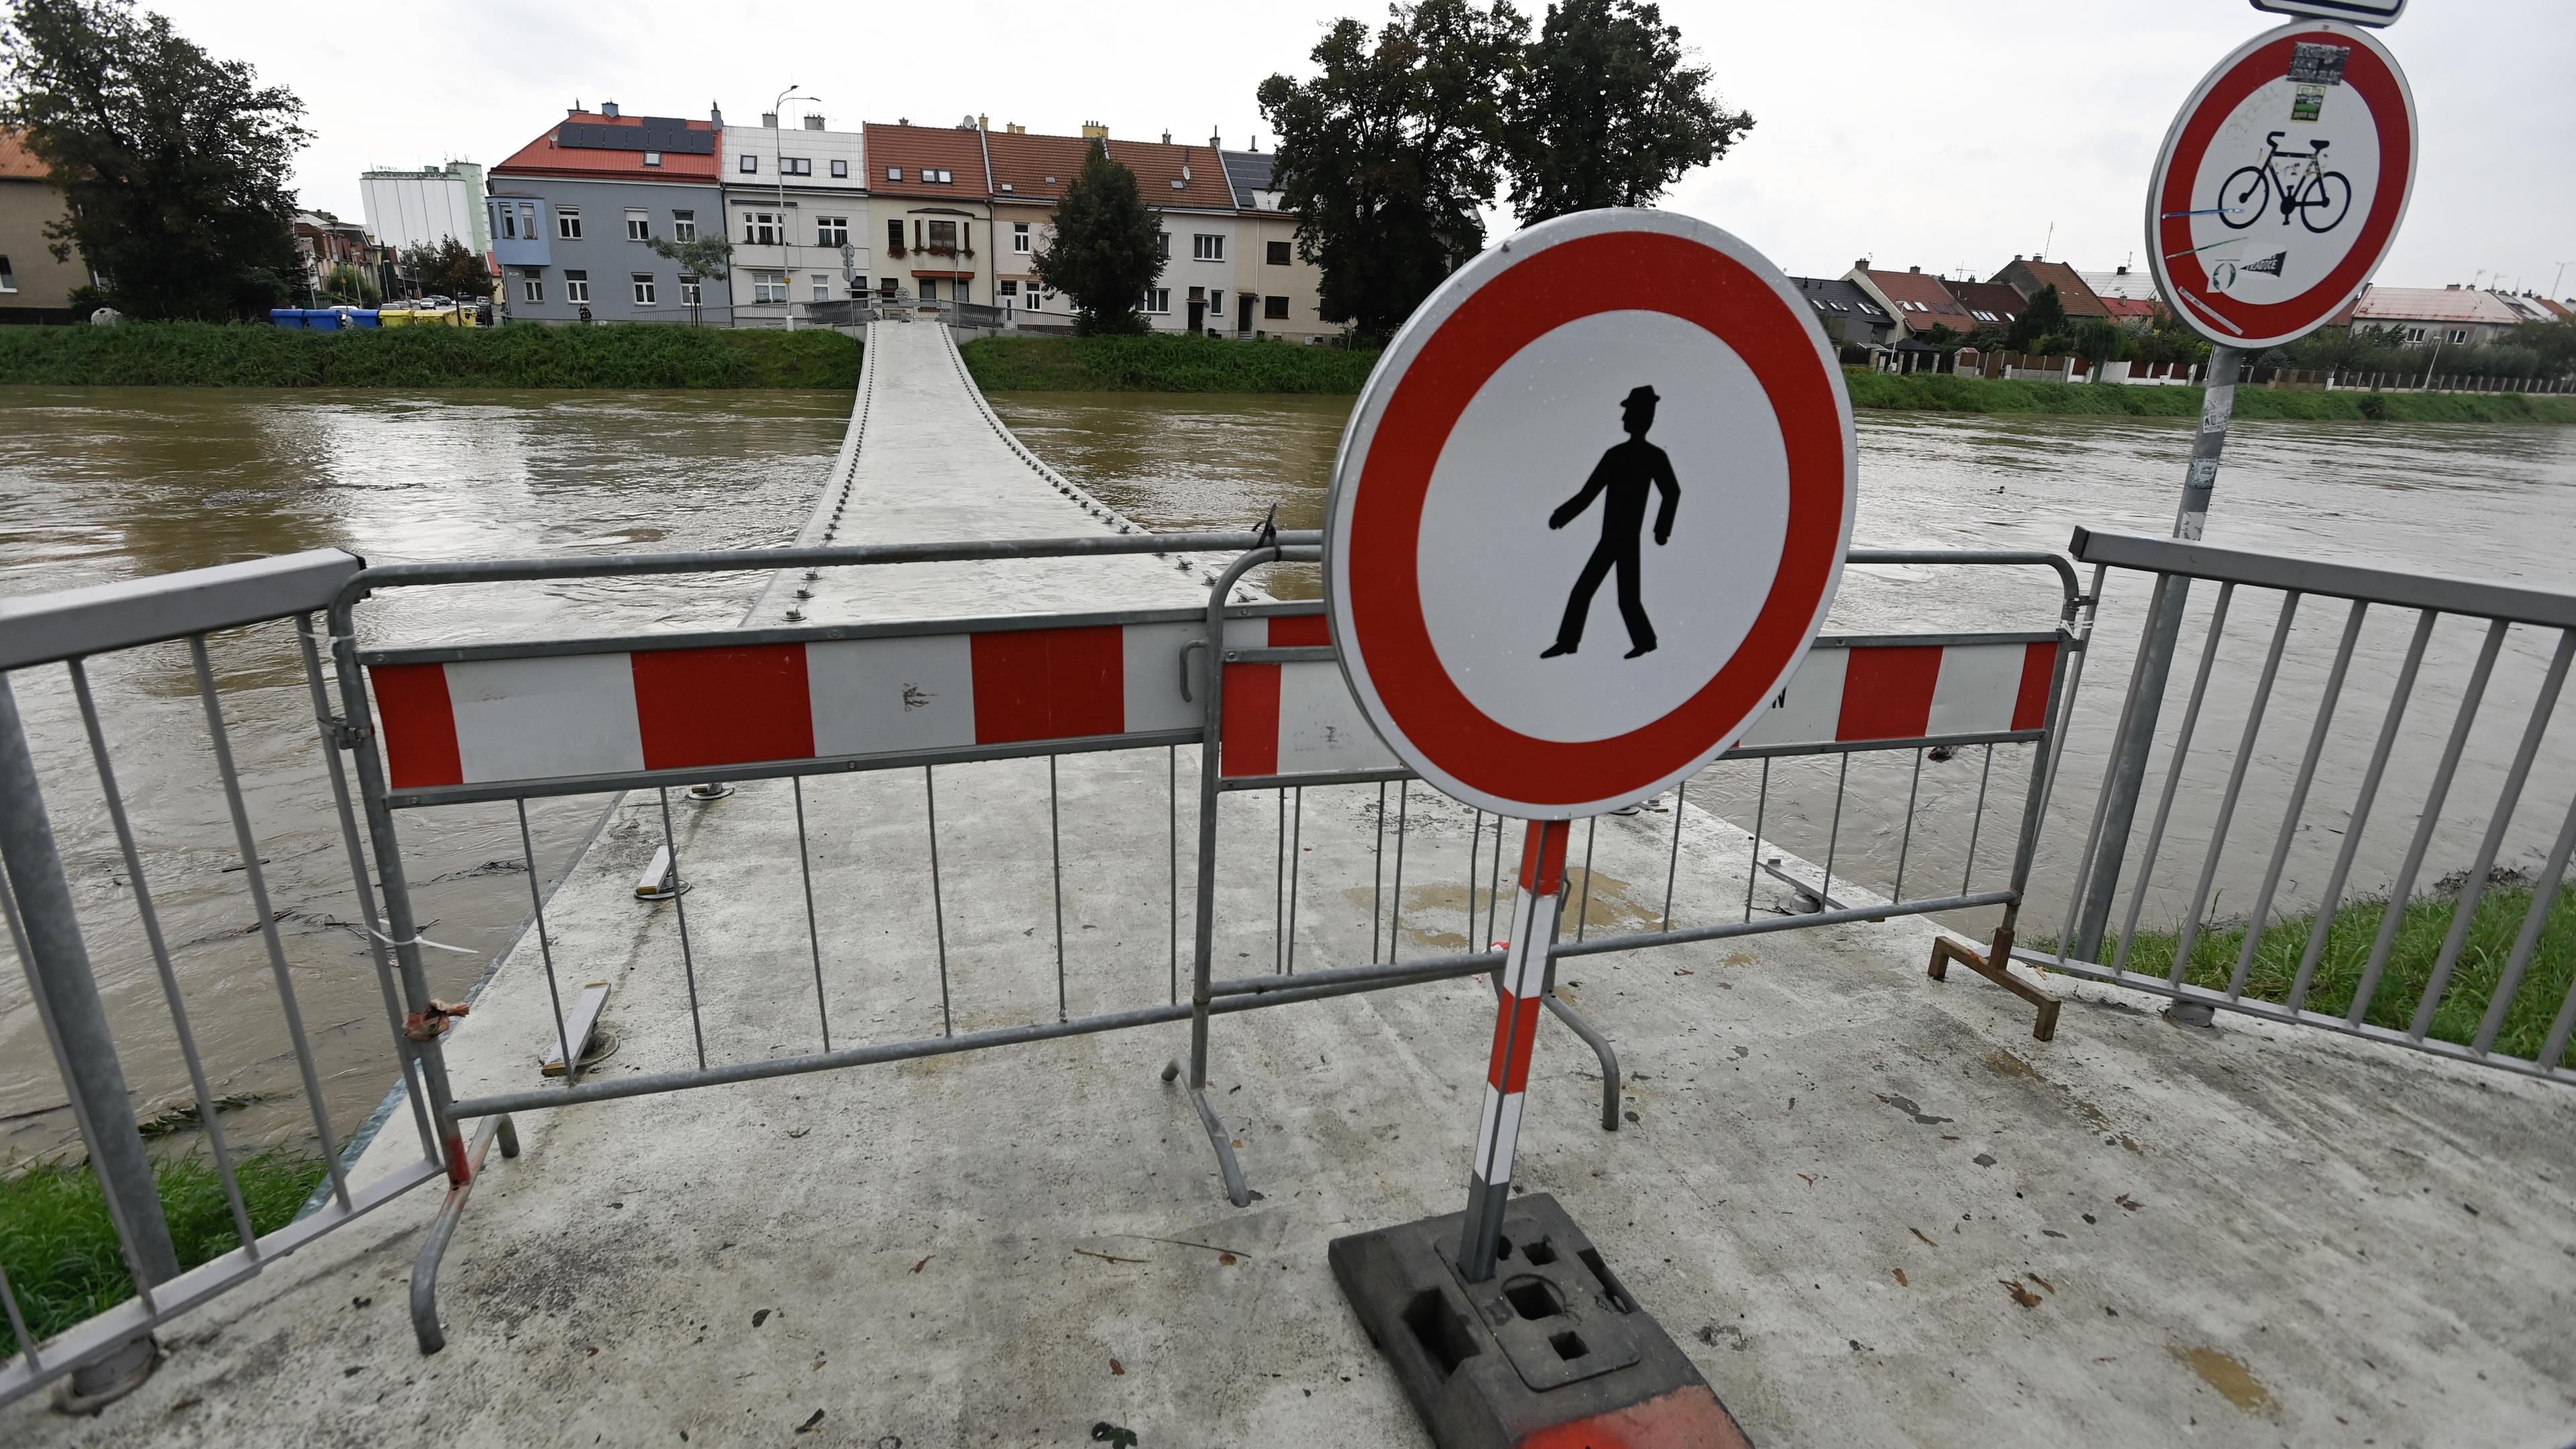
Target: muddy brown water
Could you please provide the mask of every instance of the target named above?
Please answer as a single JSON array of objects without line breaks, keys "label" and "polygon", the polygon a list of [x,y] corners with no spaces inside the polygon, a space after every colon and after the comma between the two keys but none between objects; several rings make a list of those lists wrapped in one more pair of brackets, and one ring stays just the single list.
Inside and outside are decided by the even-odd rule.
[{"label": "muddy brown water", "polygon": [[[0,593],[27,593],[330,545],[383,561],[758,546],[791,537],[840,438],[848,402],[841,394],[333,393],[0,389]],[[2250,423],[2237,426],[2212,519],[2212,541],[2563,587],[2576,520],[2576,430]],[[113,754],[217,1095],[253,1098],[225,1121],[251,1142],[309,1142],[313,1130],[279,1023],[267,954],[255,931],[184,648],[163,645],[92,666]],[[2170,421],[1864,416],[1860,543],[1885,546],[2062,548],[2075,523],[2158,532],[2168,525],[2189,431]],[[217,637],[212,650],[286,951],[320,1061],[334,1137],[347,1138],[392,1077],[381,1002],[360,934],[291,633],[275,627]],[[1243,526],[1276,504],[1283,527],[1316,526],[1347,399],[1013,394],[996,406],[1040,455],[1153,527]],[[1906,847],[1910,755],[1857,757],[1844,784],[1838,831],[1833,761],[1777,764],[1765,796],[1754,767],[1722,764],[1692,784],[1694,797],[1818,860],[1833,838],[1837,874],[1885,891],[1902,848],[1912,871],[1961,874],[1981,754],[1926,764]],[[62,670],[14,675],[132,1083],[147,1116],[188,1098]],[[387,642],[729,625],[760,580],[703,576],[398,592],[370,609]],[[528,913],[516,818],[506,806],[406,812],[401,825],[428,936],[477,955],[430,954],[434,990],[458,996]],[[2056,588],[2038,571],[1868,569],[1854,573],[1836,604],[1838,629],[2047,628]],[[0,1154],[42,1154],[65,1142],[68,1123],[23,982],[0,974]],[[2460,784],[2426,876],[2467,858],[2547,646],[2516,635]],[[2340,610],[2311,608],[2300,628],[2265,748],[2295,756]],[[2576,774],[2553,731],[2507,847],[2509,863],[2545,847]],[[2021,794],[2021,749],[1997,751],[1974,879],[1999,879]],[[530,807],[540,873],[578,849],[604,802],[572,798]],[[2361,748],[2403,641],[2403,626],[2381,619],[2365,637],[2348,697],[2368,701]],[[2116,583],[2087,698],[2125,675],[2141,595]],[[2184,790],[2187,802],[2218,794],[2239,719],[2215,701]],[[2269,602],[2232,634],[2212,695],[2242,702],[2273,618]],[[2453,701],[2476,644],[2473,633],[2440,635],[2421,698]],[[2271,758],[2246,784],[2243,819],[2276,822],[2288,775]],[[1624,926],[1657,916],[1662,882],[1625,882],[1601,905]],[[2060,833],[2100,773],[2079,744],[2051,817]],[[1281,570],[1274,591],[1311,597],[1312,577]],[[2448,708],[2418,710],[2437,744]],[[2411,828],[2414,801],[2382,813]],[[2055,910],[2043,872],[2036,916]]]}]

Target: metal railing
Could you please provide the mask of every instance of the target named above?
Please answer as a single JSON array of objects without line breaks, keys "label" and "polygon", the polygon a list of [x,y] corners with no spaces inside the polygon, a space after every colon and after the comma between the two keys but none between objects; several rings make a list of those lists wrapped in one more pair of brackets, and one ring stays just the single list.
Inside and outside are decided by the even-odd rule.
[{"label": "metal railing", "polygon": [[[417,1090],[406,1093],[425,1150],[420,1161],[365,1185],[350,1183],[325,1098],[315,1039],[283,934],[250,801],[255,790],[273,793],[298,762],[278,738],[252,738],[256,779],[237,756],[234,706],[291,653],[322,747],[302,760],[301,788],[326,774],[353,891],[394,1047],[386,1066],[413,1086],[436,1077],[436,1048],[403,1039],[400,999],[418,983],[396,984],[327,708],[314,617],[364,562],[339,550],[320,551],[0,602],[0,850],[7,876],[0,903],[67,1101],[135,1296],[58,1333],[43,1333],[0,1267],[0,1306],[19,1352],[0,1366],[0,1403],[68,1374],[72,1404],[100,1401],[139,1380],[157,1358],[153,1327],[262,1271],[267,1264],[441,1172],[430,1134],[429,1104]],[[171,915],[202,924],[208,914],[226,917],[230,937],[257,936],[296,1073],[288,1092],[302,1095],[326,1168],[319,1203],[291,1222],[260,1231],[244,1201],[240,1155],[228,1137],[217,1085],[249,1063],[211,1057],[192,1024],[178,957],[200,941],[173,939]],[[211,871],[191,852],[145,852],[116,770],[109,735],[170,684],[194,698],[234,862]],[[181,1262],[137,1116],[127,1061],[165,1041],[177,1056],[157,1071],[185,1078],[183,1116],[202,1134],[237,1247],[197,1264]],[[110,892],[74,888],[52,813],[95,790],[123,875]],[[91,782],[69,769],[43,771],[20,700],[26,682],[58,724],[63,702],[33,670],[61,664]],[[160,1020],[141,994],[120,990],[115,1011],[103,999],[93,942],[103,937],[146,956],[159,992]],[[237,874],[253,925],[239,926],[238,901],[204,882]],[[95,861],[105,843],[81,828],[68,854]],[[153,742],[165,748],[182,721],[157,719]],[[171,641],[183,646],[184,663],[167,657]],[[145,1079],[145,1095],[172,1085]],[[218,681],[248,674],[240,689]],[[87,826],[86,802],[70,811]]]},{"label": "metal railing", "polygon": [[[2078,850],[2066,853],[2063,920],[2055,940],[2012,953],[2048,970],[2165,995],[2197,1020],[2216,1009],[2299,1023],[2556,1080],[2576,1079],[2564,1061],[2576,1012],[2576,948],[2563,926],[2576,909],[2565,888],[2576,810],[2576,750],[2553,726],[2576,645],[2576,594],[2247,552],[2194,542],[2078,532],[2072,546],[2101,593],[2106,574],[2149,582],[2143,615],[2179,614],[2199,623],[2197,645],[2178,644],[2172,677],[2191,679],[2178,714],[2135,691],[2152,666],[2143,636],[2129,693],[2079,723],[2069,746],[2107,761]],[[2249,902],[2240,915],[2220,913],[2231,885]]]}]

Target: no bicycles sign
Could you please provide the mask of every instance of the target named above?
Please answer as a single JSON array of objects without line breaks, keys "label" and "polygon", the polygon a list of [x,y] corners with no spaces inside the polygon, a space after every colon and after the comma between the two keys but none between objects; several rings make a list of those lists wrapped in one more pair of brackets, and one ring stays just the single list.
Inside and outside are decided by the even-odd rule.
[{"label": "no bicycles sign", "polygon": [[1326,609],[1351,691],[1391,750],[1435,786],[1458,799],[1520,819],[1566,820],[1629,804],[1683,780],[1735,741],[1783,688],[1827,615],[1853,522],[1857,459],[1850,403],[1836,358],[1812,312],[1773,265],[1729,233],[1684,216],[1645,210],[1594,210],[1523,230],[1454,274],[1412,317],[1373,373],[1340,447],[1325,528]]},{"label": "no bicycles sign", "polygon": [[2146,225],[2150,259],[2160,291],[2195,330],[2216,343],[2256,350],[2292,340],[2324,324],[2359,295],[2394,239],[2411,187],[2417,149],[2412,96],[2395,61],[2376,39],[2356,26],[2303,20],[2253,38],[2211,71],[2180,110],[2159,154],[2148,194]]}]

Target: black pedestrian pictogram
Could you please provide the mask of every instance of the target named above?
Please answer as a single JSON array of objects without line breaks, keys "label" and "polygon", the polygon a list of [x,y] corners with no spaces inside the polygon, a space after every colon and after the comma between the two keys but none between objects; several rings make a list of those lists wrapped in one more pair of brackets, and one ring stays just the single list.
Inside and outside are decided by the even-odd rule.
[{"label": "black pedestrian pictogram", "polygon": [[1570,594],[1555,642],[1541,653],[1542,659],[1575,653],[1579,645],[1591,600],[1605,577],[1616,568],[1618,603],[1633,646],[1625,657],[1633,659],[1657,648],[1657,638],[1641,599],[1641,535],[1649,485],[1661,493],[1661,504],[1653,529],[1657,546],[1668,543],[1681,490],[1665,451],[1646,441],[1659,399],[1651,386],[1639,386],[1630,392],[1622,404],[1627,440],[1606,450],[1581,490],[1551,513],[1548,527],[1560,530],[1581,514],[1597,494],[1603,497],[1601,540],[1584,566]]}]

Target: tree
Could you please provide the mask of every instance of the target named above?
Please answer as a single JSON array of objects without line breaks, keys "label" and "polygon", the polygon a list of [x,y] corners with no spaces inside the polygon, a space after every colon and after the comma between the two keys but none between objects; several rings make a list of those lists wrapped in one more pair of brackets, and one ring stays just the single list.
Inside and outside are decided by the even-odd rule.
[{"label": "tree", "polygon": [[1524,225],[1579,210],[1649,204],[1690,169],[1712,163],[1754,126],[1750,114],[1727,111],[1712,95],[1708,67],[1688,64],[1678,27],[1664,25],[1657,5],[1636,0],[1567,0],[1551,5],[1506,102],[1504,164],[1511,181],[1511,204]]},{"label": "tree", "polygon": [[1106,141],[1096,139],[1054,214],[1052,242],[1032,259],[1032,268],[1047,288],[1071,297],[1077,309],[1076,332],[1085,335],[1141,332],[1147,329],[1139,310],[1145,291],[1161,276],[1165,263],[1160,214],[1144,204],[1134,172],[1108,155]]},{"label": "tree", "polygon": [[401,268],[409,273],[425,294],[443,295],[454,298],[485,298],[491,296],[493,279],[485,260],[452,235],[435,247],[424,245],[404,250],[401,257]]},{"label": "tree", "polygon": [[2120,359],[2128,340],[2124,330],[2106,318],[2092,318],[2073,326],[2070,347],[2073,352],[2087,361],[2092,381],[2102,380],[2100,364]]},{"label": "tree", "polygon": [[295,152],[308,140],[299,100],[283,87],[260,87],[246,62],[216,60],[156,14],[136,15],[129,0],[13,0],[0,41],[0,121],[20,128],[68,203],[67,216],[46,230],[55,256],[67,260],[75,246],[88,265],[107,279],[106,294],[117,308],[137,317],[218,319],[253,315],[287,296],[302,264],[292,235],[293,201],[282,185]]},{"label": "tree", "polygon": [[2056,287],[2052,284],[2044,287],[2029,300],[2029,304],[2013,322],[2008,333],[2008,344],[2013,351],[2030,352],[2042,350],[2049,340],[2064,341],[2070,329],[2068,318]]},{"label": "tree", "polygon": [[1482,211],[1495,198],[1504,130],[1504,96],[1518,74],[1527,24],[1504,0],[1480,11],[1467,0],[1422,0],[1390,9],[1390,20],[1373,35],[1355,18],[1337,22],[1310,54],[1320,73],[1305,83],[1274,74],[1257,91],[1263,115],[1278,137],[1273,170],[1287,209],[1298,217],[1298,254],[1321,268],[1320,315],[1376,338],[1391,333],[1437,285],[1484,246]]},{"label": "tree", "polygon": [[[724,235],[702,233],[683,242],[659,237],[647,238],[647,246],[657,255],[678,263],[683,277],[722,280],[729,276],[733,244]],[[699,320],[700,303],[690,303],[692,325]]]}]

